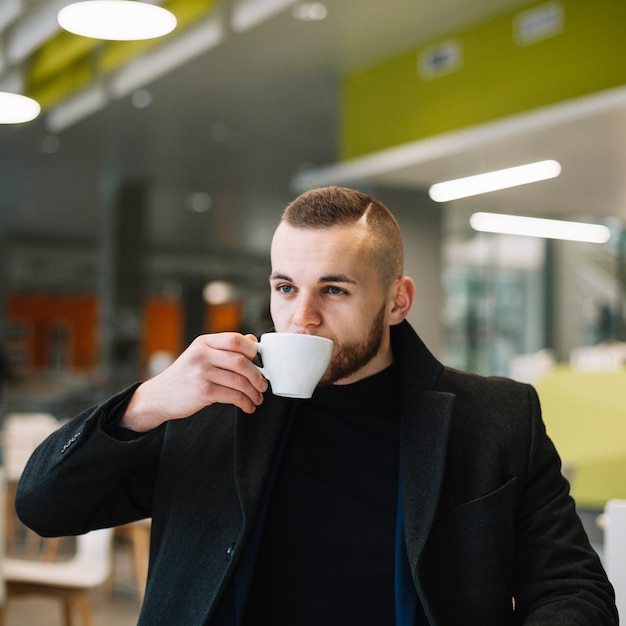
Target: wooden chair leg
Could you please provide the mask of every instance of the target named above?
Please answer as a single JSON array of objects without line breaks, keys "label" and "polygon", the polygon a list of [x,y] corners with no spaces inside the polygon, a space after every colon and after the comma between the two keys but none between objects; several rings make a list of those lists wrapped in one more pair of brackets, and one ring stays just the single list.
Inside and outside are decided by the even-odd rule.
[{"label": "wooden chair leg", "polygon": [[147,578],[147,574],[149,554],[150,529],[136,524],[131,527],[131,535],[133,547],[133,559],[135,576],[140,602],[143,602]]},{"label": "wooden chair leg", "polygon": [[91,598],[89,591],[81,591],[79,599],[79,610],[82,616],[83,626],[95,626]]},{"label": "wooden chair leg", "polygon": [[4,537],[6,550],[11,551],[15,545],[16,535],[15,537],[16,530],[15,497],[17,483],[11,481],[6,485],[5,500],[5,539]]},{"label": "wooden chair leg", "polygon": [[[65,626],[95,626],[90,596],[88,591],[84,590],[78,590],[68,594],[65,599],[64,604],[65,622]],[[76,614],[80,616],[80,622],[75,621]]]},{"label": "wooden chair leg", "polygon": [[64,626],[73,626],[73,609],[71,597],[68,596],[64,598],[62,602]]}]

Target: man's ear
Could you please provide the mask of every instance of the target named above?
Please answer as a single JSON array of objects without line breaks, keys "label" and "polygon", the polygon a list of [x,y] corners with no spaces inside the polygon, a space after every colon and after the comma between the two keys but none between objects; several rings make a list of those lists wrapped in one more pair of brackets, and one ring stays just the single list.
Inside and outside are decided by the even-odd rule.
[{"label": "man's ear", "polygon": [[389,318],[389,324],[394,325],[398,324],[404,320],[409,313],[415,297],[415,286],[411,278],[404,276],[395,281],[391,287],[390,300],[391,298],[391,306]]}]

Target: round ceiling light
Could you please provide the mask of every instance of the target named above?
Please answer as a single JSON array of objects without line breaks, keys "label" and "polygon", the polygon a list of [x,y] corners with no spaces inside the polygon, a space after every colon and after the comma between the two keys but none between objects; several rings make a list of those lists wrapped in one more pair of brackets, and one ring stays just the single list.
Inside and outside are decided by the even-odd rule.
[{"label": "round ceiling light", "polygon": [[326,6],[320,2],[302,2],[293,6],[292,13],[293,17],[299,20],[306,21],[319,21],[323,20],[327,17],[328,13]]},{"label": "round ceiling light", "polygon": [[38,116],[41,110],[39,103],[31,98],[14,93],[4,92],[0,92],[0,123],[5,124],[10,124],[27,122],[32,120]]},{"label": "round ceiling light", "polygon": [[177,23],[176,17],[169,11],[161,7],[133,0],[88,0],[71,4],[61,9],[57,17],[59,25],[64,29],[72,33],[91,38],[110,40],[139,40],[155,38],[165,35],[173,31]]}]

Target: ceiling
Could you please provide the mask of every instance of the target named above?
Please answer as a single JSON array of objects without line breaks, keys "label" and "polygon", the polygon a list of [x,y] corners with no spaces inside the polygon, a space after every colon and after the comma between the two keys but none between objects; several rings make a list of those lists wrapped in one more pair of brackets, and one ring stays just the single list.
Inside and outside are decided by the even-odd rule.
[{"label": "ceiling", "polygon": [[562,173],[558,178],[526,186],[515,187],[494,193],[466,198],[454,203],[456,209],[469,211],[490,209],[556,218],[611,218],[626,219],[626,186],[623,182],[626,160],[626,88],[619,88],[494,122],[407,144],[372,155],[303,172],[296,177],[297,185],[304,187],[338,182],[349,185],[364,180],[377,184],[426,189],[433,183],[547,159],[556,159],[562,165]]},{"label": "ceiling", "polygon": [[[460,134],[415,146],[412,155],[393,168],[385,161],[358,163],[354,171],[336,165],[340,82],[343,72],[384,58],[424,40],[481,21],[493,15],[530,4],[524,0],[325,0],[329,16],[322,22],[302,22],[293,18],[288,2],[271,18],[245,33],[228,30],[228,18],[236,0],[220,0],[217,13],[228,31],[223,43],[145,87],[151,94],[151,105],[139,109],[130,97],[114,99],[101,111],[54,135],[50,133],[45,113],[31,123],[0,127],[0,244],[5,247],[4,279],[11,289],[81,290],[95,288],[102,237],[118,185],[125,181],[143,181],[152,193],[146,230],[153,274],[174,279],[183,271],[240,277],[266,276],[265,262],[271,233],[281,211],[304,181],[393,184],[423,189],[437,180],[474,173],[478,164],[486,169],[522,163],[536,158],[553,158],[562,162],[565,171],[559,179],[495,194],[488,201],[522,206],[535,213],[626,217],[626,183],[622,174],[626,160],[626,99],[622,94],[566,112],[558,109],[551,118],[513,120],[499,135],[488,128],[474,135]],[[209,211],[192,211],[194,194],[209,194]],[[24,16],[56,1],[23,0]]]}]

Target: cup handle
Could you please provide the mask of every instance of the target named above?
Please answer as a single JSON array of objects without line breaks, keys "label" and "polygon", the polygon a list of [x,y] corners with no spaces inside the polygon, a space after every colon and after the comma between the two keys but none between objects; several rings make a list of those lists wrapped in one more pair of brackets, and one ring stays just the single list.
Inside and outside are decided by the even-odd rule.
[{"label": "cup handle", "polygon": [[[267,376],[265,373],[265,368],[254,363],[253,364],[259,371],[263,376],[267,378]],[[256,343],[257,349],[257,353],[262,356],[262,347],[260,342]]]}]

